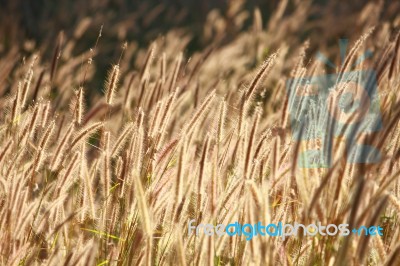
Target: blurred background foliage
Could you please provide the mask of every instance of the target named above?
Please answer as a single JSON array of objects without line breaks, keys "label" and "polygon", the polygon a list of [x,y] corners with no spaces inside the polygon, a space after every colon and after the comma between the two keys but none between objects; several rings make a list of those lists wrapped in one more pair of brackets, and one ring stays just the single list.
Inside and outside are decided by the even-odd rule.
[{"label": "blurred background foliage", "polygon": [[[260,30],[269,35],[268,51],[277,50],[283,42],[293,47],[310,40],[310,51],[314,52],[324,46],[336,46],[339,38],[354,36],[358,37],[362,31],[383,21],[391,21],[387,26],[394,32],[400,24],[396,17],[400,9],[400,1],[380,0],[381,1],[347,0],[332,1],[328,0],[229,0],[153,0],[139,1],[117,0],[94,0],[78,1],[60,0],[56,1],[44,0],[0,0],[0,57],[13,52],[22,58],[38,51],[43,59],[51,62],[56,47],[59,34],[63,32],[63,45],[68,41],[74,45],[68,56],[80,56],[95,44],[100,29],[103,24],[102,36],[98,46],[98,52],[101,56],[96,57],[96,78],[91,80],[92,85],[100,88],[111,63],[116,63],[121,52],[120,48],[125,41],[136,48],[132,55],[131,66],[142,48],[147,49],[153,40],[163,38],[168,39],[168,34],[172,34],[181,40],[187,59],[194,53],[210,46],[222,46],[231,42],[242,33],[255,27],[254,19],[257,12],[261,19]],[[69,50],[62,46],[61,50]]]},{"label": "blurred background foliage", "polygon": [[172,29],[182,29],[191,33],[193,37],[189,49],[197,49],[208,44],[208,40],[204,37],[203,26],[212,10],[228,22],[230,27],[228,34],[233,35],[251,24],[249,15],[242,15],[241,27],[234,27],[234,21],[228,21],[236,15],[232,9],[233,5],[240,5],[240,11],[251,11],[258,6],[265,17],[269,17],[272,10],[276,8],[280,1],[261,1],[257,0],[243,1],[207,0],[202,1],[186,0],[168,0],[156,1],[152,0],[140,1],[112,0],[64,1],[66,0],[56,1],[40,0],[30,1],[19,0],[13,1],[1,0],[1,32],[2,36],[1,51],[3,52],[23,40],[29,39],[37,43],[47,42],[55,39],[59,31],[63,31],[70,37],[83,20],[90,19],[90,25],[80,40],[83,45],[90,45],[97,36],[100,25],[104,24],[104,31],[103,40],[105,37],[108,46],[114,46],[114,42],[129,40],[137,42],[140,46],[147,46],[149,42]]},{"label": "blurred background foliage", "polygon": [[[87,24],[85,32],[79,39],[85,50],[97,36],[100,25],[104,24],[104,33],[103,38],[108,46],[115,46],[115,42],[121,42],[126,40],[135,41],[141,46],[148,46],[149,42],[173,29],[181,29],[191,34],[192,38],[188,48],[195,50],[210,44],[210,37],[205,35],[204,26],[208,22],[218,23],[216,17],[224,20],[227,26],[226,36],[231,38],[252,25],[252,14],[256,6],[260,9],[264,23],[267,24],[273,13],[279,12],[278,7],[281,0],[201,0],[153,0],[139,1],[117,0],[97,0],[75,1],[61,0],[57,1],[43,0],[0,0],[0,32],[1,36],[0,52],[3,53],[16,45],[23,44],[22,40],[31,40],[34,45],[53,42],[60,31],[64,31],[67,36],[71,37],[84,20]],[[337,1],[323,0],[306,1],[292,0],[287,3],[283,16],[290,16],[298,6],[310,6],[307,18],[310,24],[303,28],[303,32],[298,32],[300,38],[321,36],[322,31],[335,32],[339,25],[352,20],[352,15],[372,2],[376,2],[383,6],[383,12],[377,12],[376,16],[382,16],[387,19],[394,18],[399,9],[400,1],[377,1],[355,0],[350,1],[342,0]]]}]

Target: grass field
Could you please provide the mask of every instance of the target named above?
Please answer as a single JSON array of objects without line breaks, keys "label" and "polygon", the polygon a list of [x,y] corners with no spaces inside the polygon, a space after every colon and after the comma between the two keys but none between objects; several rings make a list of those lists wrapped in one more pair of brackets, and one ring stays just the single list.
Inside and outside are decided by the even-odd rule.
[{"label": "grass field", "polygon": [[[50,42],[36,43],[30,39],[14,39],[15,45],[4,40],[0,47],[0,184],[0,265],[400,265],[400,124],[400,65],[400,27],[399,5],[372,0],[350,15],[331,6],[316,11],[310,1],[281,1],[266,21],[259,9],[250,10],[243,8],[243,1],[230,1],[225,15],[216,10],[210,11],[201,27],[201,38],[182,28],[171,28],[144,47],[133,40],[113,41],[107,75],[99,77],[97,65],[102,57],[102,49],[108,50],[107,28],[125,30],[123,23],[103,27],[95,17],[82,19],[67,33],[61,33]],[[357,144],[366,143],[380,151],[382,157],[375,163],[352,163],[348,160],[350,152],[345,146],[346,137],[336,136],[331,127],[322,128],[322,138],[309,138],[299,141],[293,138],[294,123],[290,116],[313,107],[304,101],[299,110],[292,111],[288,92],[301,86],[288,80],[331,74],[339,75],[333,87],[338,93],[328,105],[335,104],[347,87],[340,74],[371,69],[376,79],[376,100],[367,103],[380,115],[382,126],[377,132],[362,132],[354,138]],[[244,237],[213,236],[188,234],[188,222],[192,218],[198,223],[225,224],[236,221],[243,223],[295,223],[350,224],[350,228],[374,225],[383,227],[383,236],[329,236],[255,237],[248,242]],[[306,168],[299,165],[302,152],[308,149],[324,149],[328,139],[332,140],[331,166]],[[364,116],[366,108],[351,114],[342,114],[346,120],[344,131]],[[342,57],[338,41],[344,37],[349,39],[347,53]],[[319,50],[337,67],[331,68],[315,56]],[[196,36],[203,41],[194,48],[187,48]],[[316,128],[323,114],[316,110],[314,122]],[[368,51],[373,54],[358,64],[357,59]],[[79,41],[93,35],[86,47]],[[322,19],[310,19],[309,14],[321,14]],[[360,80],[354,83],[359,88],[364,86]]]}]

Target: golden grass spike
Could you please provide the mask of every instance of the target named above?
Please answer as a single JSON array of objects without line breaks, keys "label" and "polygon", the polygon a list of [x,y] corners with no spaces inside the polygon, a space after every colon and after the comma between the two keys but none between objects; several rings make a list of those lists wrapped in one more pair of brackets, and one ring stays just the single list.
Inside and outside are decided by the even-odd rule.
[{"label": "golden grass spike", "polygon": [[108,105],[112,105],[113,104],[114,96],[115,93],[118,85],[119,77],[120,72],[119,65],[113,65],[111,70],[107,79],[106,86],[105,97],[106,95],[106,102]]},{"label": "golden grass spike", "polygon": [[99,129],[104,126],[104,123],[102,122],[97,122],[81,130],[76,137],[75,137],[70,146],[71,149],[79,142],[87,137],[91,134]]},{"label": "golden grass spike", "polygon": [[268,74],[272,67],[276,59],[278,54],[277,53],[273,53],[272,55],[267,58],[261,66],[255,77],[253,79],[249,87],[246,91],[245,96],[246,102],[248,105],[248,103],[253,97],[258,87],[258,86],[263,79]]},{"label": "golden grass spike", "polygon": [[62,160],[61,161],[62,156],[63,158],[64,152],[73,133],[74,132],[75,124],[76,123],[72,122],[71,123],[60,142],[59,142],[57,146],[50,165],[51,165],[51,168],[54,172],[59,167]]}]

